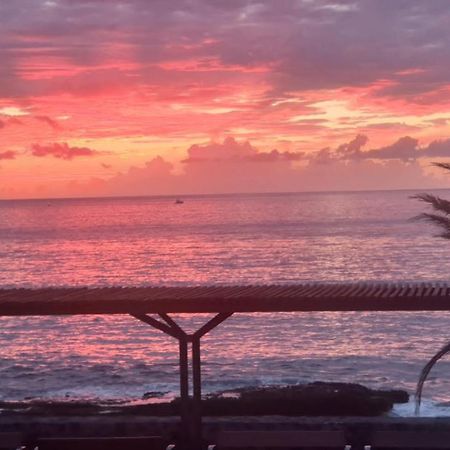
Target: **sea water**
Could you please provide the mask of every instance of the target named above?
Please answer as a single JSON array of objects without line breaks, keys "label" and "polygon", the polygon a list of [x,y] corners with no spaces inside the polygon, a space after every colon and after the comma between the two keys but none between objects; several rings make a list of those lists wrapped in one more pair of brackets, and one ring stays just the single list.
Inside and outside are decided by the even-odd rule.
[{"label": "sea water", "polygon": [[[0,287],[194,285],[291,283],[313,281],[361,281],[365,280],[446,281],[450,279],[450,241],[434,237],[439,231],[428,224],[410,219],[428,209],[426,205],[410,198],[414,191],[377,192],[185,196],[182,205],[170,197],[0,201]],[[402,388],[413,394],[421,368],[438,349],[450,340],[450,313],[417,312],[361,313],[313,312],[309,313],[237,314],[202,339],[203,383],[205,393],[247,386],[280,385],[321,381],[355,382],[378,388]],[[127,316],[82,316],[78,317],[30,317],[0,318],[0,400],[49,399],[81,399],[101,401],[137,402],[146,392],[158,399],[172,398],[178,391],[178,347],[173,339]],[[450,355],[435,366],[425,386],[425,415],[450,415],[450,359]],[[184,328],[193,330],[211,316],[177,317]],[[396,409],[399,414],[412,414],[411,404]],[[439,196],[450,197],[450,191],[438,191]]]}]

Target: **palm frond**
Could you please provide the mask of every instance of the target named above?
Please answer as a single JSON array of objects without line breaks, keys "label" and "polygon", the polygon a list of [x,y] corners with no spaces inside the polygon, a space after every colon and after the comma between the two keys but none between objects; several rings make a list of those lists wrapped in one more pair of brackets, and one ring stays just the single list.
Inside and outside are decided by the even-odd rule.
[{"label": "palm frond", "polygon": [[418,383],[416,388],[415,397],[415,414],[418,415],[420,410],[420,406],[422,397],[423,387],[426,380],[431,370],[436,363],[446,354],[450,351],[450,341],[440,349],[428,362],[424,367],[421,372]]},{"label": "palm frond", "polygon": [[441,198],[427,193],[422,193],[412,196],[411,198],[420,200],[425,202],[429,204],[436,210],[443,213],[443,214],[450,215],[450,201]]},{"label": "palm frond", "polygon": [[429,213],[423,213],[415,217],[416,220],[424,220],[434,224],[440,227],[445,229],[446,232],[450,232],[450,218],[447,217],[442,215]]},{"label": "palm frond", "polygon": [[[438,226],[445,231],[440,236],[447,239],[450,239],[450,217],[446,217],[450,215],[450,201],[445,200],[433,195],[425,193],[414,195],[413,198],[429,203],[433,208],[435,210],[443,214],[444,215],[425,213],[423,213],[416,217],[416,219],[425,220]],[[421,372],[417,386],[415,396],[415,412],[417,416],[419,412],[424,384],[430,372],[436,363],[445,355],[450,352],[450,342],[448,342],[432,357],[424,367]],[[450,163],[446,163],[434,162],[433,165],[446,170],[450,170]]]},{"label": "palm frond", "polygon": [[433,162],[432,165],[434,166],[448,170],[450,170],[450,163]]}]

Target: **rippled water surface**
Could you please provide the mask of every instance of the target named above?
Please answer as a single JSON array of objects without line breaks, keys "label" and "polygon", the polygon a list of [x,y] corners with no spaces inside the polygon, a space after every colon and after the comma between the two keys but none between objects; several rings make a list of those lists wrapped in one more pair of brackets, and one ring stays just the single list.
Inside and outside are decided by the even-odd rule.
[{"label": "rippled water surface", "polygon": [[[185,204],[175,204],[172,198],[107,199],[0,202],[0,286],[95,285],[168,285],[246,283],[278,283],[320,280],[449,280],[450,242],[432,237],[437,231],[428,225],[409,219],[425,209],[424,205],[409,198],[411,191],[381,192],[185,197]],[[250,385],[296,383],[316,380],[353,381],[376,387],[404,388],[412,392],[422,365],[442,345],[450,339],[450,313],[282,313],[272,314],[236,315],[203,339],[204,389],[210,391]],[[129,317],[86,317],[56,318],[1,318],[0,398],[21,400],[25,398],[88,398],[138,400],[148,391],[173,393],[177,391],[177,344],[171,339]],[[425,399],[435,402],[450,401],[450,357],[437,364],[425,389]],[[194,328],[208,317],[180,317],[185,328]],[[440,191],[439,195],[450,197],[450,192]]]}]

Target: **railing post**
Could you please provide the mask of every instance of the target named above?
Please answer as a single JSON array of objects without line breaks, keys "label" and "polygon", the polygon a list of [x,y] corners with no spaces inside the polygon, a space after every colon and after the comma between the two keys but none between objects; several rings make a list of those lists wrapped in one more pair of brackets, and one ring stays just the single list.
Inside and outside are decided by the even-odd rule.
[{"label": "railing post", "polygon": [[201,396],[202,392],[201,387],[201,364],[200,341],[200,337],[192,336],[192,376],[193,390],[192,425],[193,429],[194,445],[199,449],[201,448],[202,440],[202,423],[201,400]]}]

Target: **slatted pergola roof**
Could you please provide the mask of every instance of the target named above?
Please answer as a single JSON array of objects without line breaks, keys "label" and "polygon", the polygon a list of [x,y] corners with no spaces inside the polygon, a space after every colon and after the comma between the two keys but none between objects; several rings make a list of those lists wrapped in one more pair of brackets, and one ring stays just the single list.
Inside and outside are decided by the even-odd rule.
[{"label": "slatted pergola roof", "polygon": [[30,289],[0,289],[0,315],[6,316],[23,315],[106,314],[196,313],[267,312],[284,311],[288,312],[301,311],[423,311],[430,310],[443,311],[450,310],[450,283],[393,283],[365,282],[363,283],[314,283],[283,285],[245,286],[147,287],[126,287],[82,288],[78,287]]},{"label": "slatted pergola roof", "polygon": [[[369,282],[365,283],[314,283],[283,285],[246,286],[140,287],[70,288],[14,289],[0,288],[0,316],[60,315],[91,314],[129,314],[144,323],[165,333],[178,341],[179,351],[181,434],[183,441],[189,443],[189,448],[199,448],[202,438],[201,394],[202,390],[201,363],[201,338],[223,322],[234,313],[244,312],[359,311],[450,311],[450,283],[389,283]],[[215,313],[214,317],[210,319],[196,331],[188,333],[171,317],[169,313]],[[191,355],[191,370],[189,370],[189,355]],[[192,398],[189,392],[192,384]]]}]

